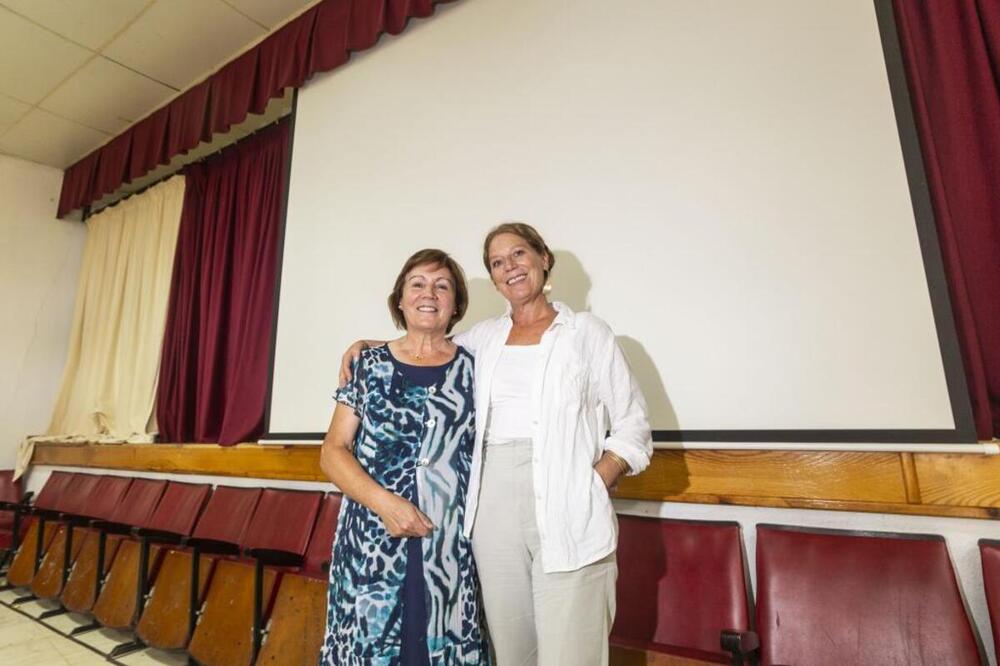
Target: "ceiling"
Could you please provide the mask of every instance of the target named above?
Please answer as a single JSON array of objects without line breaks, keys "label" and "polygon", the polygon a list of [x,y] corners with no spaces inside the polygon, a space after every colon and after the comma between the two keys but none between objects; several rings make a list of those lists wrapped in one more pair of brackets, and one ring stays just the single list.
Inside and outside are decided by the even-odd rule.
[{"label": "ceiling", "polygon": [[[318,0],[0,0],[0,153],[59,168],[69,166],[202,79],[313,4]],[[264,117],[251,118],[227,136],[197,148],[180,161],[191,161],[287,112],[291,95],[273,103]],[[154,180],[167,170],[165,166],[142,180]]]}]

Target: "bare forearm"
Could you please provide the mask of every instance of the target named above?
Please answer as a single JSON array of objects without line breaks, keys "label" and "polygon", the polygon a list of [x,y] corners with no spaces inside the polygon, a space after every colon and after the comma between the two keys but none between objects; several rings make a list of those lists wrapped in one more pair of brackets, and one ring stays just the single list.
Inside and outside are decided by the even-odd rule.
[{"label": "bare forearm", "polygon": [[351,451],[345,447],[324,443],[320,463],[321,469],[330,481],[340,489],[347,496],[376,512],[381,510],[387,498],[391,493],[379,484],[363,469]]}]

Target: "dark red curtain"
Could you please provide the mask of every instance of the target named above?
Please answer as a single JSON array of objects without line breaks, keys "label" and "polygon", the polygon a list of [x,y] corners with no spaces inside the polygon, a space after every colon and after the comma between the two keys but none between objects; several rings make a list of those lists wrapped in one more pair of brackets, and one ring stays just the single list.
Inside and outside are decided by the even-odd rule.
[{"label": "dark red curtain", "polygon": [[270,99],[282,96],[286,87],[298,87],[315,73],[333,69],[347,62],[351,52],[367,49],[374,45],[383,33],[400,34],[410,19],[432,16],[436,4],[449,0],[322,0],[257,45],[140,122],[112,141],[66,169],[58,209],[59,217],[93,202],[127,182],[139,177],[180,154],[243,121],[249,113],[262,113]]},{"label": "dark red curtain", "polygon": [[226,445],[255,440],[262,434],[267,390],[278,257],[278,243],[285,186],[289,140],[287,120],[229,147],[217,156],[185,168],[186,186],[161,363],[161,372],[157,400],[157,418],[162,442],[216,442]]},{"label": "dark red curtain", "polygon": [[937,227],[979,438],[984,439],[1000,436],[1000,84],[1000,3],[995,0],[950,0],[943,2],[920,0],[894,0],[894,6]]}]

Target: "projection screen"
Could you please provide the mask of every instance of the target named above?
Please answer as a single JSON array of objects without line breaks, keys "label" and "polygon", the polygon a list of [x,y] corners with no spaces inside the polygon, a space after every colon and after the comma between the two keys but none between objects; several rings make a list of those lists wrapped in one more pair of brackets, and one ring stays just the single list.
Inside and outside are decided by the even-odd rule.
[{"label": "projection screen", "polygon": [[396,338],[384,301],[405,258],[421,247],[439,247],[453,254],[467,270],[473,303],[459,330],[504,310],[481,262],[481,238],[500,221],[521,220],[536,226],[555,250],[552,298],[603,317],[614,329],[645,391],[657,439],[741,439],[764,442],[789,432],[794,440],[838,441],[840,431],[863,440],[961,441],[970,429],[956,417],[940,335],[955,336],[950,323],[937,325],[914,209],[875,7],[870,0],[717,2],[698,0],[575,0],[462,0],[420,23],[302,88],[297,101],[268,429],[274,439],[315,439],[328,426],[341,351],[357,338]]}]

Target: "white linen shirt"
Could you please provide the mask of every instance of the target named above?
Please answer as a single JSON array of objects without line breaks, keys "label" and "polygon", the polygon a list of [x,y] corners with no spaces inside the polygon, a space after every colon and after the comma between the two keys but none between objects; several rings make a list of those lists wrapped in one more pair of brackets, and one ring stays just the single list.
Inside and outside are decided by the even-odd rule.
[{"label": "white linen shirt", "polygon": [[[531,385],[533,460],[533,476],[537,525],[540,537],[543,570],[547,573],[577,570],[610,554],[617,547],[617,524],[609,493],[593,466],[608,449],[628,462],[631,475],[646,469],[653,450],[645,400],[610,326],[589,312],[575,313],[566,305],[556,302],[557,317],[541,339],[540,360]],[[468,538],[472,533],[479,499],[485,430],[494,371],[513,324],[509,313],[477,324],[472,329],[455,337],[455,341],[475,355],[476,436],[467,496],[464,532]]]}]

